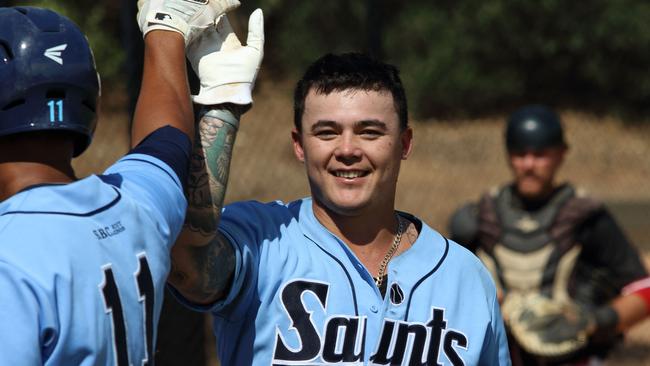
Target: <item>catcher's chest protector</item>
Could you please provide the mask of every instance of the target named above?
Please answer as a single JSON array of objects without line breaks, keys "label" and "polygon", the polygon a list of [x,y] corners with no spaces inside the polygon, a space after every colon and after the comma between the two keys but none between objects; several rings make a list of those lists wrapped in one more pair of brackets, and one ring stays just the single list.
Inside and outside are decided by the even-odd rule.
[{"label": "catcher's chest protector", "polygon": [[483,196],[479,206],[479,249],[477,253],[491,272],[500,290],[521,292],[538,291],[557,300],[567,299],[568,283],[577,258],[581,250],[581,245],[575,241],[576,228],[596,210],[601,206],[598,202],[577,195],[571,186],[565,185],[556,192],[546,205],[534,212],[529,212],[514,206],[512,187],[508,186],[497,192]]}]

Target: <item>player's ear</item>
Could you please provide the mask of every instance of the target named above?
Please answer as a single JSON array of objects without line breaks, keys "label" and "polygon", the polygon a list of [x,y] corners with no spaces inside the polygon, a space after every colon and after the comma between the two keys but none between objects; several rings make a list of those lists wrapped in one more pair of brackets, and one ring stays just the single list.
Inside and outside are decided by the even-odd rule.
[{"label": "player's ear", "polygon": [[302,144],[302,136],[300,132],[295,128],[293,128],[291,134],[292,140],[294,153],[298,160],[302,162],[304,162],[304,152]]},{"label": "player's ear", "polygon": [[402,160],[405,160],[409,157],[412,150],[413,142],[413,131],[411,127],[407,127],[401,133],[400,140],[401,138],[401,144],[402,152],[401,156]]}]

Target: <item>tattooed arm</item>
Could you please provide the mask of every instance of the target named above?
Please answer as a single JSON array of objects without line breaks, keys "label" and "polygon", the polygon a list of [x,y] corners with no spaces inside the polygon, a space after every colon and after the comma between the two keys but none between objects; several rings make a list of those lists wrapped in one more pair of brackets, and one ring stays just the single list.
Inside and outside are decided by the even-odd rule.
[{"label": "tattooed arm", "polygon": [[216,27],[207,30],[187,47],[187,56],[200,79],[201,87],[198,95],[194,97],[194,103],[206,106],[200,117],[191,160],[190,176],[188,184],[188,209],[183,229],[172,251],[172,266],[169,282],[189,300],[201,304],[207,304],[225,297],[232,281],[235,265],[235,256],[231,243],[217,231],[226,189],[233,146],[240,116],[252,106],[252,90],[263,56],[264,33],[262,11],[258,8],[250,15],[247,45],[243,46],[232,29],[226,16],[221,17]]},{"label": "tattooed arm", "polygon": [[217,231],[226,190],[233,147],[237,130],[237,122],[244,109],[234,105],[221,105],[219,109],[211,109],[202,111],[192,154],[188,187],[188,209],[183,229],[172,251],[172,268],[168,281],[189,300],[202,304],[211,303],[224,297],[229,287],[235,266],[235,256],[231,245],[226,238]]}]

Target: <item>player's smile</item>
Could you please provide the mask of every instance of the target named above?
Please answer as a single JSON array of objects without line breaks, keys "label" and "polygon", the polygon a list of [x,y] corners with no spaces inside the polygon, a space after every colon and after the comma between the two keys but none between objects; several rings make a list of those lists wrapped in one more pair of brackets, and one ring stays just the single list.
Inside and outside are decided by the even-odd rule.
[{"label": "player's smile", "polygon": [[369,173],[368,171],[356,170],[335,170],[330,173],[339,178],[343,178],[346,180],[354,180],[355,178],[359,178],[367,176]]}]

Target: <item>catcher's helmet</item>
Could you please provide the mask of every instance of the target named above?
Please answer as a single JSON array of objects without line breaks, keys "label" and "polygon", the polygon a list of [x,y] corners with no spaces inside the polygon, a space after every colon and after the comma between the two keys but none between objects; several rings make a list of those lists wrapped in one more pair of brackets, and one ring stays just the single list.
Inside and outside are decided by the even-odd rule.
[{"label": "catcher's helmet", "polygon": [[555,112],[548,108],[540,105],[529,105],[521,108],[512,113],[508,120],[505,134],[506,140],[507,151],[540,150],[549,147],[567,147],[566,143],[564,139],[562,126],[559,117]]},{"label": "catcher's helmet", "polygon": [[96,110],[100,87],[99,77],[96,71],[93,54],[84,35],[72,21],[50,10],[31,7],[8,7],[0,9],[0,78],[0,136],[37,131],[69,131],[75,135],[74,156],[81,154],[89,145],[96,125]]}]

